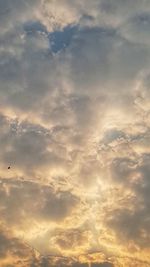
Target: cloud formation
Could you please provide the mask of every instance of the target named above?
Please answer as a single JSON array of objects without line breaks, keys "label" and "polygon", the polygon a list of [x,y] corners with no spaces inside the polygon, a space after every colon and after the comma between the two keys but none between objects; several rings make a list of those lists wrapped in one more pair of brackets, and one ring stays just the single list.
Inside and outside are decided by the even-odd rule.
[{"label": "cloud formation", "polygon": [[9,1],[0,0],[0,123],[1,127],[0,138],[0,266],[5,267],[11,266],[24,267],[68,266],[73,267],[150,267],[150,203],[149,199],[150,189],[150,169],[149,165],[150,155],[150,132],[149,128],[150,116],[150,95],[149,91],[150,77],[150,45],[149,30],[150,18],[149,14],[150,4],[149,0],[95,0],[91,1],[87,0],[50,0],[21,0]]}]

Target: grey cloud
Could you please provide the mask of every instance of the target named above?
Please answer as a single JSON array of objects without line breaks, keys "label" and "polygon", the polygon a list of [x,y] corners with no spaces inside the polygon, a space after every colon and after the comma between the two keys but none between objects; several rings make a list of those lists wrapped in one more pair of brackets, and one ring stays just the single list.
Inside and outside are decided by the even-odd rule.
[{"label": "grey cloud", "polygon": [[[72,44],[65,54],[66,66],[69,66],[70,70],[68,75],[69,81],[73,82],[74,95],[80,98],[84,96],[88,97],[89,99],[86,105],[86,110],[84,111],[89,116],[91,113],[88,107],[93,107],[94,114],[104,114],[100,117],[105,116],[105,111],[109,110],[110,105],[119,110],[122,109],[122,112],[129,112],[135,114],[134,105],[134,90],[133,92],[134,85],[134,81],[140,71],[149,66],[149,48],[135,43],[135,44],[130,43],[116,33],[113,29],[105,28],[100,28],[87,28],[79,31],[76,36]],[[76,103],[76,107],[75,114],[79,114],[77,112],[79,100]],[[82,106],[84,107],[84,103],[82,100]],[[97,102],[94,98],[97,98]],[[128,104],[128,110],[126,109]],[[77,123],[80,123],[79,119]]]},{"label": "grey cloud", "polygon": [[27,1],[21,0],[22,1],[14,0],[12,4],[12,2],[11,0],[7,0],[5,1],[1,0],[0,3],[0,11],[1,9],[0,15],[1,27],[0,25],[1,31],[1,33],[5,32],[12,28],[12,24],[13,24],[17,25],[19,21],[23,21],[27,19],[27,18],[29,19],[33,16],[34,12],[34,11],[40,3],[40,1],[38,0]]},{"label": "grey cloud", "polygon": [[[71,64],[71,75],[74,82],[77,78],[78,84],[77,88],[75,88],[75,92],[80,92],[81,88],[83,93],[86,95],[90,95],[95,91],[98,86],[99,89],[99,82],[103,83],[106,82],[106,71],[108,76],[110,72],[109,60],[109,56],[112,50],[112,44],[114,40],[114,33],[110,30],[98,28],[93,29],[85,29],[80,32],[79,33],[74,41],[70,50],[70,54],[71,58],[70,62]],[[97,42],[94,42],[96,38]]]},{"label": "grey cloud", "polygon": [[75,263],[71,266],[74,267],[87,267],[89,265],[86,263],[83,264],[79,263]]},{"label": "grey cloud", "polygon": [[67,168],[67,164],[69,167],[69,159],[66,152],[66,148],[55,139],[55,132],[51,132],[37,124],[31,124],[25,121],[21,123],[18,122],[18,120],[10,120],[6,117],[1,115],[1,128],[0,141],[2,150],[0,154],[1,162],[4,166],[11,164],[13,169],[20,169],[25,175],[30,174],[28,175],[34,174],[34,170],[35,166],[38,171],[42,166],[47,168],[51,166],[52,170],[57,166],[61,168]]},{"label": "grey cloud", "polygon": [[109,144],[112,143],[112,142],[120,139],[123,138],[123,139],[126,138],[126,134],[122,131],[116,128],[113,128],[109,130],[104,133],[104,137],[101,142],[101,143],[105,144]]},{"label": "grey cloud", "polygon": [[[1,66],[1,95],[2,103],[8,106],[17,110],[18,109],[22,111],[27,110],[38,110],[37,102],[39,104],[46,96],[49,90],[55,89],[56,85],[55,79],[56,77],[56,72],[52,71],[51,66],[54,68],[55,62],[53,66],[51,59],[48,55],[48,40],[44,36],[39,33],[35,36],[25,36],[25,41],[17,40],[20,42],[19,47],[17,51],[18,55],[11,55],[6,47],[5,56],[7,53],[7,60],[3,60]],[[12,51],[16,49],[14,46],[10,47]],[[50,84],[50,80],[53,80],[52,87]],[[9,42],[12,40],[11,35],[8,41]],[[19,49],[22,51],[19,53]],[[3,93],[5,89],[5,94]]]},{"label": "grey cloud", "polygon": [[41,214],[45,219],[48,218],[52,218],[54,221],[61,220],[66,217],[71,215],[71,212],[73,208],[75,208],[79,201],[78,199],[69,192],[61,192],[63,193],[58,193],[56,197],[54,196],[53,196],[50,198],[49,199],[47,195],[47,199],[43,208],[41,212]]},{"label": "grey cloud", "polygon": [[129,175],[135,172],[138,162],[137,160],[133,160],[128,157],[126,158],[115,158],[112,163],[112,166],[111,171],[113,179],[115,179],[122,183],[126,183],[131,182],[127,179],[129,179]]},{"label": "grey cloud", "polygon": [[[16,238],[11,234],[11,232],[6,229],[1,227],[0,236],[0,262],[1,266],[17,266],[21,267],[24,266],[25,262],[29,267],[28,263],[32,257],[33,256],[31,251],[23,242]],[[8,265],[4,264],[6,259],[7,264]],[[10,265],[9,262],[9,256],[10,258]]]},{"label": "grey cloud", "polygon": [[92,267],[113,267],[113,264],[112,264],[108,262],[103,262],[105,263],[98,263],[94,264],[96,263],[92,264]]},{"label": "grey cloud", "polygon": [[132,2],[129,0],[109,0],[101,0],[100,3],[100,8],[104,11],[110,15],[115,15],[120,18],[122,16],[123,16],[122,19],[123,20],[132,15],[135,14],[139,13],[139,10],[145,12],[143,11],[148,11],[146,10],[150,9],[150,4],[148,0],[142,2],[139,0],[133,0]]},{"label": "grey cloud", "polygon": [[[113,264],[112,264],[108,262],[104,262],[102,263],[91,263],[91,267],[113,267]],[[81,263],[75,262],[77,263],[73,263],[70,267],[88,267],[88,263]]]},{"label": "grey cloud", "polygon": [[[19,59],[12,57],[3,63],[3,76],[2,81],[3,88],[1,93],[2,105],[7,105],[16,111],[30,112],[35,112],[44,119],[60,124],[69,119],[69,112],[71,111],[73,115],[77,116],[77,124],[84,123],[88,124],[92,123],[94,116],[97,112],[100,103],[92,102],[89,99],[85,107],[85,101],[82,101],[81,105],[84,106],[83,118],[87,117],[92,116],[90,122],[80,118],[79,115],[79,99],[72,105],[67,95],[68,101],[64,107],[55,103],[59,99],[52,96],[57,93],[61,96],[61,80],[60,71],[65,78],[66,74],[63,70],[64,65],[70,67],[71,73],[71,83],[74,82],[74,94],[79,94],[80,99],[81,93],[87,95],[91,98],[94,91],[109,107],[110,103],[105,98],[114,99],[114,103],[116,98],[115,94],[122,98],[122,93],[123,87],[119,87],[119,83],[125,82],[125,76],[129,78],[142,68],[147,60],[147,51],[139,47],[130,45],[125,42],[117,36],[115,31],[111,29],[98,27],[90,29],[90,28],[79,30],[72,44],[66,52],[66,63],[62,64],[63,55],[55,59],[49,55],[46,60],[48,46],[47,37],[38,32],[36,35],[24,36],[24,41],[20,45],[22,51]],[[123,42],[121,46],[114,51],[114,47],[121,42]],[[129,96],[127,100],[132,106],[132,98]],[[90,111],[90,106],[97,106],[93,111]],[[38,107],[41,104],[42,109],[39,115]],[[51,100],[51,108],[47,103]],[[104,106],[100,112],[104,113]],[[129,60],[135,63],[128,64]],[[4,87],[7,93],[3,94]],[[126,84],[124,84],[125,90],[127,89]],[[120,58],[117,62],[115,58]],[[62,113],[66,114],[62,118]],[[23,60],[24,65],[20,64]],[[116,85],[115,79],[118,80]],[[111,56],[113,52],[114,57]],[[58,81],[58,74],[60,82]]]},{"label": "grey cloud", "polygon": [[[93,263],[92,262],[91,267],[112,267],[114,266],[110,263],[105,262],[103,263]],[[88,267],[88,264],[84,263],[86,264],[75,263],[71,266],[74,267]]]},{"label": "grey cloud", "polygon": [[[134,150],[134,144],[141,146],[143,145],[143,139],[148,146],[149,128],[146,124],[144,129],[139,127],[139,131],[131,134],[127,133],[126,130],[119,131],[112,129],[104,133],[104,138],[102,139],[102,143],[106,142],[106,145],[111,146],[114,150],[110,157],[110,162],[109,166],[110,170],[110,174],[113,184],[118,187],[118,192],[122,190],[121,188],[124,188],[125,195],[123,194],[121,198],[117,201],[116,199],[116,205],[106,212],[106,224],[109,228],[114,230],[119,240],[122,240],[127,246],[131,242],[135,243],[132,247],[133,251],[136,251],[138,246],[141,249],[145,249],[149,247],[149,242],[150,238],[149,233],[150,229],[149,226],[150,218],[149,211],[150,205],[149,198],[150,190],[149,175],[150,171],[149,166],[149,152],[142,153],[137,153]],[[118,150],[120,156],[118,157],[116,156]],[[136,124],[132,126],[132,127],[136,127]],[[121,145],[125,142],[125,146]],[[145,144],[143,150],[146,147]],[[125,148],[125,151],[122,150]]]},{"label": "grey cloud", "polygon": [[110,217],[108,215],[108,223],[110,227],[116,231],[121,239],[128,240],[134,240],[134,242],[142,248],[149,247],[150,238],[149,233],[150,229],[149,227],[150,217],[149,213],[150,203],[149,199],[150,189],[149,175],[150,171],[149,166],[149,154],[145,154],[147,155],[142,155],[142,161],[138,163],[130,159],[131,158],[125,159],[119,159],[115,161],[120,164],[117,164],[115,169],[112,171],[113,179],[117,179],[117,183],[124,183],[125,187],[130,190],[134,194],[134,198],[131,198],[131,204],[134,208],[131,208],[130,204],[128,209],[120,204],[117,209],[113,211]]},{"label": "grey cloud", "polygon": [[134,17],[130,18],[128,22],[126,22],[124,26],[121,29],[121,30],[123,34],[129,41],[147,45],[149,45],[150,41],[149,37],[150,31],[149,33],[150,17],[149,13],[140,13],[142,14],[138,14]]},{"label": "grey cloud", "polygon": [[[34,220],[43,221],[41,220],[48,221],[61,221],[66,217],[71,215],[72,210],[76,208],[79,201],[76,197],[69,192],[55,192],[51,187],[45,186],[41,186],[37,184],[29,182],[20,182],[22,181],[11,182],[5,178],[1,183],[0,197],[2,210],[1,211],[1,217],[4,223],[8,225],[14,225],[22,227],[26,220],[26,219],[31,218]],[[6,188],[8,188],[9,193],[8,194]]]}]

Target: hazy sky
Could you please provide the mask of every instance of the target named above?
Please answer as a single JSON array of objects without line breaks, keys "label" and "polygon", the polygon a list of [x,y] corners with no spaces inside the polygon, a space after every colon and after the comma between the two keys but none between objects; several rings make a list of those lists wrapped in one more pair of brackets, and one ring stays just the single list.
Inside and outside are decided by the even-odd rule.
[{"label": "hazy sky", "polygon": [[150,267],[150,262],[150,0],[0,0],[0,267]]}]

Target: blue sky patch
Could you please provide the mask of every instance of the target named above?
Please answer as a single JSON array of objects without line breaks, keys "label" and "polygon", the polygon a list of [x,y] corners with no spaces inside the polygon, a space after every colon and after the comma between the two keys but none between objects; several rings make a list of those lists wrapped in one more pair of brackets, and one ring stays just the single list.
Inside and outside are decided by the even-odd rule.
[{"label": "blue sky patch", "polygon": [[49,38],[51,49],[53,53],[56,53],[60,51],[66,47],[69,46],[72,40],[78,29],[78,26],[76,25],[71,25],[67,26],[61,30],[57,30],[49,34]]}]

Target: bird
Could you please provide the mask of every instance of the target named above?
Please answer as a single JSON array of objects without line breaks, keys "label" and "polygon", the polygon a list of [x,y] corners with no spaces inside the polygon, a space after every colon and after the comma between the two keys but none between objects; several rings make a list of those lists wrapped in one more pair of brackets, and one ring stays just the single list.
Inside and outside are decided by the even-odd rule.
[{"label": "bird", "polygon": [[8,170],[9,169],[12,167],[8,166]]}]

